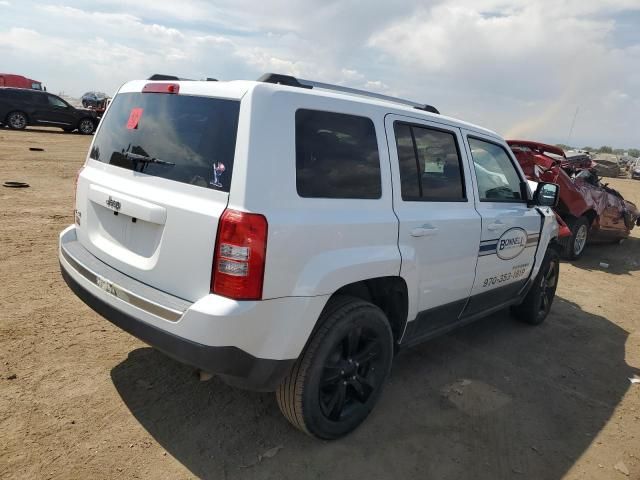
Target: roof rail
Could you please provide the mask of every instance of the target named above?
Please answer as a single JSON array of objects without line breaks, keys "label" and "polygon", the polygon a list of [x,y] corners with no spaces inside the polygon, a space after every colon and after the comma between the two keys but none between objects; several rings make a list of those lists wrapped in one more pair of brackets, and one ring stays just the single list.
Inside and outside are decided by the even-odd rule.
[{"label": "roof rail", "polygon": [[299,80],[292,76],[280,74],[272,73],[266,73],[256,80],[259,82],[278,84],[296,87],[301,88],[305,88],[310,89],[314,87],[310,86],[304,85],[298,81]]},{"label": "roof rail", "polygon": [[340,92],[382,100],[409,106],[421,110],[437,114],[441,113],[433,106],[395,97],[338,85],[331,84],[296,78],[292,76],[272,73],[266,73],[260,77],[257,81],[261,82],[278,84],[308,89],[315,88]]}]

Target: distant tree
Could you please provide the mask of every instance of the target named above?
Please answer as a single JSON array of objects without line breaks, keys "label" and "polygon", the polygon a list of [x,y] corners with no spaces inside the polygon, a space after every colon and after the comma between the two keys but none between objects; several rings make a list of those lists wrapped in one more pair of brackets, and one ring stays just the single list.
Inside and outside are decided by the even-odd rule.
[{"label": "distant tree", "polygon": [[613,153],[613,148],[609,146],[601,146],[599,150],[600,153]]},{"label": "distant tree", "polygon": [[614,149],[613,152],[616,155],[624,155],[625,151],[624,149]]},{"label": "distant tree", "polygon": [[633,148],[628,150],[628,154],[633,157],[637,157],[636,158],[640,157],[640,149]]},{"label": "distant tree", "polygon": [[561,149],[566,151],[567,150],[571,150],[574,148],[570,146],[565,144],[555,144],[555,146]]}]

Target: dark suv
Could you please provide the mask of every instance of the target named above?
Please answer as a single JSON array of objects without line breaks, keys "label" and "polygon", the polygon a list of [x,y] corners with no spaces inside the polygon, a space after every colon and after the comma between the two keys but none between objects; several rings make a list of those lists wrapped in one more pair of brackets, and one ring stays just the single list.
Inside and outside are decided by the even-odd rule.
[{"label": "dark suv", "polygon": [[23,129],[29,125],[33,126],[37,125],[41,126],[60,127],[66,132],[77,130],[83,134],[90,134],[94,132],[98,122],[95,112],[74,107],[59,97],[48,93],[33,90],[14,88],[0,88],[0,122],[13,129]]}]

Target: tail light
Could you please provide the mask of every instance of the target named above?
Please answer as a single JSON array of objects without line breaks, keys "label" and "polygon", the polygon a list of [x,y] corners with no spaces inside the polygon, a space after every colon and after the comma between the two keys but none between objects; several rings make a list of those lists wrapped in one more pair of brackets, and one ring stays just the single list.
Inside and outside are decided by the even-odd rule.
[{"label": "tail light", "polygon": [[218,228],[212,273],[211,292],[223,296],[239,300],[258,300],[262,298],[262,293],[266,253],[267,234],[268,224],[266,219],[263,215],[243,212],[227,209],[222,214]]}]

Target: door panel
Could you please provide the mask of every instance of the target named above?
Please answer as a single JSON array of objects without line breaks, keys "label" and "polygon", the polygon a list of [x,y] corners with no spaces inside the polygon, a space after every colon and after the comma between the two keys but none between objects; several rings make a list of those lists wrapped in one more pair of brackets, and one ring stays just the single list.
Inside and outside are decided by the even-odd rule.
[{"label": "door panel", "polygon": [[[402,258],[401,275],[414,290],[409,292],[409,319],[413,320],[418,313],[447,305],[455,305],[455,310],[446,309],[446,318],[427,315],[420,330],[425,331],[441,327],[443,323],[456,321],[470,293],[474,280],[481,226],[480,217],[474,208],[471,187],[464,179],[470,176],[459,129],[442,124],[402,116],[388,115],[385,122],[389,146],[394,188],[394,210],[399,219],[399,246]],[[409,324],[406,331],[412,331],[415,325]]]},{"label": "door panel", "polygon": [[73,113],[69,105],[56,96],[51,95],[47,95],[48,103],[46,113],[44,113],[43,120],[51,123],[63,125],[72,125],[75,120]]},{"label": "door panel", "polygon": [[473,175],[476,192],[476,208],[482,219],[482,230],[475,278],[470,300],[465,310],[464,315],[470,315],[503,303],[515,297],[530,275],[534,264],[542,222],[542,218],[535,208],[527,206],[526,199],[521,199],[522,190],[520,185],[524,178],[519,166],[511,156],[507,147],[494,138],[465,131],[465,143],[473,170]]}]

